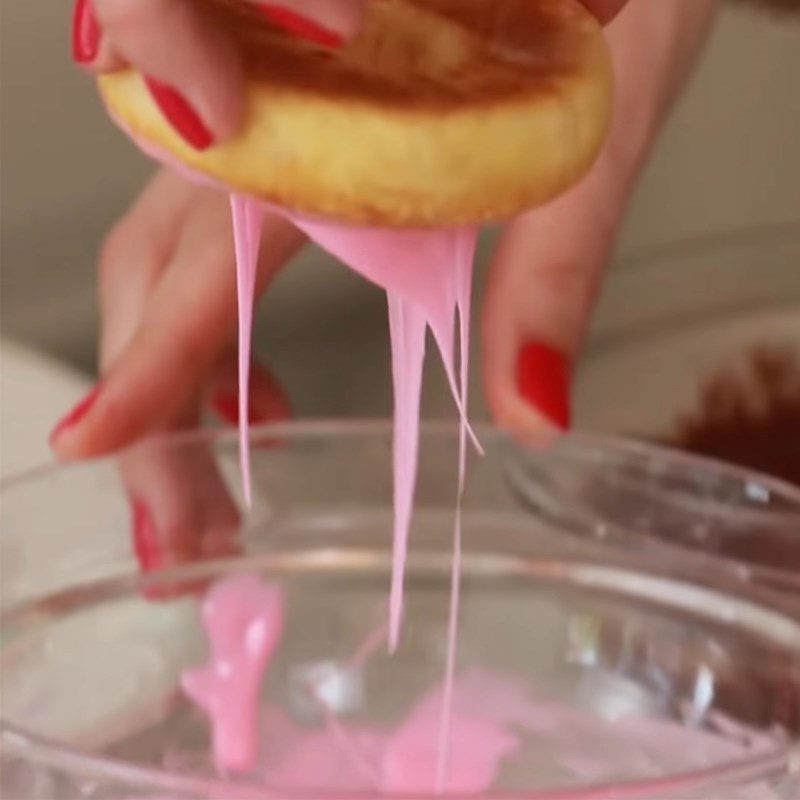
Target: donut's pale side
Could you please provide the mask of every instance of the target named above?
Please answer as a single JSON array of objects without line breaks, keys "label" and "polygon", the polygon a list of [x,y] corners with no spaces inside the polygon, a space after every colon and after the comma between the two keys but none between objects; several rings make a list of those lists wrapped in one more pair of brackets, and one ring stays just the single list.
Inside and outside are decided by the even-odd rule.
[{"label": "donut's pale side", "polygon": [[447,226],[500,220],[547,201],[577,181],[594,162],[608,126],[612,96],[612,73],[608,51],[599,25],[577,0],[371,0],[362,34],[338,50],[328,50],[278,31],[243,0],[197,0],[204,12],[229,29],[240,44],[247,77],[247,109],[244,127],[237,137],[199,153],[179,137],[161,115],[136,71],[126,70],[98,78],[107,108],[136,136],[158,146],[187,165],[238,190],[294,210],[353,223],[405,227]]}]

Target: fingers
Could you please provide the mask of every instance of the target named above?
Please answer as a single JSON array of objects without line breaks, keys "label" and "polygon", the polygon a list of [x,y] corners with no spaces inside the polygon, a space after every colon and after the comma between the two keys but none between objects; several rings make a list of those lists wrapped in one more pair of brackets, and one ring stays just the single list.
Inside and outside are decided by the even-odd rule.
[{"label": "fingers", "polygon": [[[224,423],[235,426],[239,424],[239,413],[238,356],[236,347],[227,347],[206,384],[205,391],[206,404]],[[253,360],[250,369],[249,394],[249,423],[255,425],[269,422],[289,419],[291,415],[290,403],[283,389],[271,373],[259,361]]]},{"label": "fingers", "polygon": [[608,30],[617,77],[617,98],[609,137],[594,168],[581,184],[544,208],[522,216],[507,228],[492,264],[483,314],[483,370],[488,401],[497,423],[517,430],[552,433],[570,426],[569,390],[572,367],[586,331],[604,267],[609,257],[635,180],[675,92],[685,77],[713,16],[713,1],[677,0],[671,3],[633,3]]},{"label": "fingers", "polygon": [[74,61],[92,72],[109,72],[123,67],[125,62],[114,49],[108,37],[104,36],[93,7],[92,0],[76,0],[73,10],[72,27],[72,52]]},{"label": "fingers", "polygon": [[[123,453],[117,465],[130,503],[132,548],[141,570],[145,573],[164,570],[200,559],[213,559],[237,554],[239,546],[236,537],[240,521],[239,509],[218,468],[212,444],[201,437],[196,440],[180,441],[155,438]],[[188,592],[203,590],[203,581],[157,583],[144,589],[149,599],[164,599]],[[197,402],[195,398],[170,422],[175,429],[195,428],[200,418]]]},{"label": "fingers", "polygon": [[150,294],[173,257],[178,243],[177,232],[181,230],[197,196],[197,190],[185,181],[163,169],[150,182],[130,210],[108,235],[101,251],[98,270],[98,297],[101,314],[100,365],[104,374],[134,336]]},{"label": "fingers", "polygon": [[[108,72],[131,63],[142,73],[153,100],[176,131],[194,148],[203,150],[235,134],[242,120],[244,78],[240,55],[234,43],[218,25],[208,8],[193,0],[76,0],[72,30],[73,55],[76,62],[93,72]],[[357,32],[366,0],[270,0],[255,4],[272,23],[322,46],[338,46]]]},{"label": "fingers", "polygon": [[[185,563],[200,557],[220,556],[233,551],[233,534],[238,527],[239,513],[218,470],[210,445],[202,441],[181,444],[155,438],[124,453],[119,461],[120,472],[131,505],[131,525],[134,550],[142,570],[151,571]],[[172,423],[177,428],[194,428],[198,421],[198,406],[190,404]]]},{"label": "fingers", "polygon": [[[134,550],[142,570],[149,572],[187,563],[199,558],[218,558],[234,554],[238,547],[235,536],[240,520],[239,509],[218,468],[211,444],[201,440],[177,444],[168,440],[153,439],[124,453],[120,460],[120,471],[131,503],[131,521]],[[227,424],[238,424],[238,362],[236,348],[229,346],[212,371],[205,392],[213,409]],[[250,403],[252,424],[289,418],[289,400],[274,377],[260,364],[254,362],[251,366]],[[199,420],[199,405],[191,400],[171,424],[179,428],[194,428]],[[149,594],[155,598],[169,596],[194,588],[186,585],[161,587]]]},{"label": "fingers", "polygon": [[[186,183],[162,170],[148,185],[133,207],[108,236],[102,250],[99,266],[99,295],[101,314],[100,361],[101,373],[105,373],[109,366],[134,335],[149,293],[168,263],[175,244],[175,234],[190,203],[191,189]],[[50,436],[50,444],[58,456],[69,457],[71,440],[74,429],[79,428],[100,395],[101,383],[96,386],[57,423]]]},{"label": "fingers", "polygon": [[80,64],[91,64],[97,57],[102,36],[102,32],[92,5],[91,0],[76,0],[73,11],[71,35],[72,39],[72,52],[74,60]]},{"label": "fingers", "polygon": [[[236,351],[226,344],[235,328],[236,306],[229,205],[221,194],[194,187],[164,171],[153,180],[129,213],[113,232],[103,250],[100,278],[102,382],[54,431],[53,444],[60,457],[85,457],[117,449],[150,432],[196,428],[204,393],[219,405],[231,394],[236,408]],[[159,570],[196,559],[222,556],[235,552],[240,510],[219,470],[212,446],[204,440],[181,444],[156,437],[123,453],[119,460],[120,475],[130,501],[133,548],[143,571]],[[258,290],[262,290],[270,276],[303,241],[302,236],[285,223],[270,218],[264,228],[268,243],[259,266]],[[288,414],[288,402],[274,379],[263,367],[253,367],[251,403],[259,422]],[[169,596],[195,587],[184,585],[153,588],[150,597]]]},{"label": "fingers", "polygon": [[[235,269],[228,208],[224,198],[209,191],[187,216],[177,242],[150,245],[151,234],[144,221],[154,216],[155,200],[134,212],[116,236],[143,243],[143,252],[127,251],[105,267],[102,295],[104,377],[94,392],[58,425],[51,441],[58,456],[64,459],[84,458],[117,450],[149,432],[163,428],[199,392],[236,326]],[[259,290],[304,241],[298,230],[276,217],[268,217],[264,229],[264,245],[259,266]]]},{"label": "fingers", "polygon": [[619,187],[619,178],[604,164],[600,164],[584,183],[546,208],[523,216],[507,228],[493,261],[482,318],[484,379],[490,408],[498,424],[518,430],[531,431],[565,430],[570,426],[569,387],[573,361],[583,338],[605,262],[609,255],[624,206],[624,193]]},{"label": "fingers", "polygon": [[243,110],[243,77],[240,57],[232,41],[216,26],[201,5],[191,0],[79,0],[84,18],[94,14],[95,24],[100,32],[98,39],[107,39],[120,59],[132,64],[145,76],[154,99],[176,130],[197,149],[203,149],[234,134],[239,126]]}]

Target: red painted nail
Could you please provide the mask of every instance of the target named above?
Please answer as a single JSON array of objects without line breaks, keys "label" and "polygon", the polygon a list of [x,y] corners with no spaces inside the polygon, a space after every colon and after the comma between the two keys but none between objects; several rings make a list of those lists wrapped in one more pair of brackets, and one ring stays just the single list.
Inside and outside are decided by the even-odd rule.
[{"label": "red painted nail", "polygon": [[570,425],[569,390],[569,366],[565,357],[555,349],[545,344],[537,342],[528,342],[523,345],[519,351],[517,363],[517,387],[521,396],[561,430],[567,430]]},{"label": "red painted nail", "polygon": [[239,417],[238,396],[234,394],[219,394],[212,397],[210,403],[215,412],[226,422],[232,425],[238,425]]},{"label": "red painted nail", "polygon": [[[238,394],[225,393],[221,393],[212,397],[210,403],[215,412],[225,421],[230,424],[236,426],[239,422],[239,399]],[[248,420],[249,424],[256,425],[268,421],[269,417],[256,407],[250,402],[248,410]]]},{"label": "red painted nail", "polygon": [[[163,544],[148,505],[138,497],[130,497],[131,515],[131,533],[134,553],[142,573],[152,573],[164,568],[168,561],[168,554]],[[158,602],[165,601],[180,595],[185,591],[190,590],[188,585],[165,584],[159,583],[142,586],[141,593],[146,600]]]},{"label": "red painted nail", "polygon": [[272,23],[297,36],[322,46],[332,48],[341,46],[345,39],[339,34],[300,14],[293,10],[280,6],[267,3],[260,3],[257,7],[267,18]]},{"label": "red painted nail", "polygon": [[99,384],[80,401],[59,421],[51,432],[49,440],[52,446],[65,430],[74,426],[87,414],[99,396],[101,386]]},{"label": "red painted nail", "polygon": [[163,560],[163,553],[157,530],[151,513],[146,503],[140,499],[133,497],[131,501],[131,523],[134,553],[140,566],[143,571],[151,571],[159,567]]},{"label": "red painted nail", "polygon": [[145,82],[155,102],[164,116],[178,133],[193,147],[198,150],[205,150],[214,143],[214,138],[199,116],[180,93],[173,88],[150,77],[146,77]]},{"label": "red painted nail", "polygon": [[96,17],[90,0],[76,0],[73,12],[72,29],[72,50],[74,60],[80,64],[86,64],[92,62],[97,57],[102,32]]}]

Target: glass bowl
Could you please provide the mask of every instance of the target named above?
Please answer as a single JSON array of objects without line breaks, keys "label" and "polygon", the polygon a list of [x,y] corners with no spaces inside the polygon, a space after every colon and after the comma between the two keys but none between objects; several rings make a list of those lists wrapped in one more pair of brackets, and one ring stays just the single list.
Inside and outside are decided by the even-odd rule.
[{"label": "glass bowl", "polygon": [[[1,794],[16,800],[92,798],[289,798],[428,797],[434,787],[386,784],[385,742],[425,696],[436,701],[444,669],[458,451],[458,429],[446,424],[425,426],[406,584],[406,611],[401,647],[390,657],[384,639],[392,524],[391,428],[387,423],[317,423],[264,427],[253,432],[254,505],[248,512],[241,506],[235,433],[192,434],[149,442],[115,460],[41,469],[7,481],[2,486],[2,609],[0,655],[3,704]],[[563,474],[562,447],[600,458],[606,447],[608,474],[626,473],[619,442],[570,438],[549,452],[535,452],[492,429],[478,429],[487,457],[471,459],[463,509],[464,560],[454,711],[502,725],[508,750],[491,787],[462,787],[450,795],[507,798],[795,798],[800,787],[800,611],[795,598],[706,563],[702,569],[679,552],[620,547],[575,534],[565,514],[546,513],[529,498],[551,492],[547,479]],[[244,570],[280,587],[286,602],[285,630],[263,686],[263,753],[256,769],[241,775],[217,775],[210,760],[208,719],[181,693],[180,675],[206,658],[200,603],[208,585]],[[708,497],[707,466],[686,472],[683,496],[673,496],[670,482],[628,495],[626,503],[687,503],[686,518]],[[280,771],[311,739],[323,748],[327,760]],[[760,494],[763,513],[789,502],[779,494]],[[413,743],[420,759],[436,745],[422,737]],[[651,464],[671,457],[667,451],[648,449]],[[165,530],[158,551],[151,540],[160,522]],[[749,486],[770,487],[769,482],[749,474]],[[459,759],[457,732],[450,749],[454,764]],[[131,506],[138,537],[131,541]]]},{"label": "glass bowl", "polygon": [[586,434],[564,438],[548,451],[520,447],[507,458],[509,479],[532,509],[566,531],[624,548],[634,548],[655,558],[671,555],[687,557],[683,567],[694,570],[698,577],[709,569],[800,597],[800,488],[781,480],[729,464],[635,441]]}]

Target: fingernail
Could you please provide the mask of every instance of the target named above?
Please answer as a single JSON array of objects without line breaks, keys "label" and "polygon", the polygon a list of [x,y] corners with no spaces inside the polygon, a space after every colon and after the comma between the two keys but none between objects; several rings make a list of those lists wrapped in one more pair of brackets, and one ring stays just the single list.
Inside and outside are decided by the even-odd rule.
[{"label": "fingernail", "polygon": [[181,94],[177,90],[150,77],[145,77],[145,83],[154,101],[163,115],[184,140],[194,148],[201,151],[210,147],[214,142],[214,137],[205,125],[200,117]]},{"label": "fingernail", "polygon": [[74,61],[81,65],[92,62],[97,57],[101,36],[101,31],[90,0],[76,0],[73,12],[72,29],[72,48]]},{"label": "fingernail", "polygon": [[61,435],[68,429],[74,426],[84,418],[95,402],[100,392],[100,386],[99,384],[91,391],[68,412],[56,425],[52,431],[49,438],[51,446],[54,445]]},{"label": "fingernail", "polygon": [[[131,520],[131,532],[134,553],[142,573],[150,573],[155,572],[164,567],[167,561],[166,552],[148,504],[140,498],[134,496],[130,498]],[[141,594],[147,601],[165,601],[181,594],[184,587],[173,585],[167,585],[160,583],[148,584],[141,587]]]},{"label": "fingernail", "polygon": [[158,533],[151,513],[146,503],[138,497],[132,497],[130,501],[131,507],[131,524],[134,552],[142,571],[151,571],[159,567],[163,559],[162,547],[158,537]]},{"label": "fingernail", "polygon": [[[235,426],[239,424],[239,399],[238,394],[224,393],[219,393],[211,398],[210,403],[215,412],[225,421],[230,424]],[[248,423],[255,425],[267,421],[268,417],[257,408],[250,402],[248,409]]]},{"label": "fingernail", "polygon": [[340,47],[344,41],[344,37],[313,20],[300,14],[293,10],[277,5],[261,3],[257,6],[270,22],[299,37],[325,47]]},{"label": "fingernail", "polygon": [[570,371],[568,362],[564,355],[548,345],[538,342],[527,342],[520,349],[517,362],[517,388],[521,396],[560,429],[567,430],[570,425],[569,390]]}]

